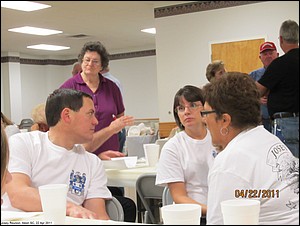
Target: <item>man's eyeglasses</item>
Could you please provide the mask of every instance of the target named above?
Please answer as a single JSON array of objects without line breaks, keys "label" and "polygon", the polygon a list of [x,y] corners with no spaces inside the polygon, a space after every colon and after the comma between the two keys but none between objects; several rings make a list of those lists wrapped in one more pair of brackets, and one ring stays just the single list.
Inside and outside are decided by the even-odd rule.
[{"label": "man's eyeglasses", "polygon": [[83,62],[87,65],[91,62],[92,65],[99,65],[100,63],[100,61],[98,60],[93,60],[86,58],[82,60],[84,61]]},{"label": "man's eyeglasses", "polygon": [[208,111],[202,111],[200,112],[201,116],[202,117],[208,116],[207,115],[212,113],[216,113],[216,111],[215,110],[212,110]]},{"label": "man's eyeglasses", "polygon": [[183,113],[185,112],[185,108],[188,108],[190,112],[191,111],[195,111],[198,107],[202,106],[201,104],[197,104],[192,102],[189,106],[183,106],[181,105],[176,107],[175,111],[178,113]]}]

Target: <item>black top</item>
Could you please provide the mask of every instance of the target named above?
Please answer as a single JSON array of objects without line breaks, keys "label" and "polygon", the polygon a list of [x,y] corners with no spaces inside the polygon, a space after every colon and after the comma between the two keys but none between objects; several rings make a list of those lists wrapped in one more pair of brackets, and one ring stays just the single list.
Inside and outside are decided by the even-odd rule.
[{"label": "black top", "polygon": [[273,61],[268,67],[261,79],[257,81],[262,85],[266,87],[270,91],[267,104],[268,108],[269,114],[272,115],[277,112],[288,112],[299,113],[299,48],[291,50],[284,55],[273,60]]}]

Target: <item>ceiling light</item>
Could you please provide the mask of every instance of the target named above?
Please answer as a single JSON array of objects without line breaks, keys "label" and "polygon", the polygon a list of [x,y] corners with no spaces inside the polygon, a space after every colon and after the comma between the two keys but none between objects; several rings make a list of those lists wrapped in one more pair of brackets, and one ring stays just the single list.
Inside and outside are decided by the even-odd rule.
[{"label": "ceiling light", "polygon": [[57,51],[61,50],[70,49],[70,47],[62,46],[53,45],[43,44],[37,44],[39,45],[35,45],[27,46],[27,48],[35,49],[44,50]]},{"label": "ceiling light", "polygon": [[32,27],[28,26],[24,26],[24,27],[15,28],[11,29],[8,29],[8,31],[15,32],[23,33],[27,34],[40,35],[44,36],[49,35],[55,34],[62,33],[62,31],[48,29]]},{"label": "ceiling light", "polygon": [[47,8],[52,6],[49,5],[38,3],[26,1],[1,1],[1,7],[18,10],[25,11],[30,12],[28,11],[33,11],[42,9]]},{"label": "ceiling light", "polygon": [[143,29],[140,31],[153,34],[156,34],[156,29],[154,28],[150,28],[146,29]]}]

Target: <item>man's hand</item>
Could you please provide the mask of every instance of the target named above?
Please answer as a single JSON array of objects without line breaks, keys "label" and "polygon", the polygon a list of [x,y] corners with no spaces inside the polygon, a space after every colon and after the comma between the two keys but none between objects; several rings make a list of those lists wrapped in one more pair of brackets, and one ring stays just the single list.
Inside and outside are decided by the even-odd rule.
[{"label": "man's hand", "polygon": [[99,219],[99,218],[96,213],[93,212],[81,206],[79,206],[73,203],[69,202],[67,204],[67,216],[78,218],[91,219]]},{"label": "man's hand", "polygon": [[264,105],[268,104],[267,103],[267,96],[264,96],[260,98],[260,103]]}]

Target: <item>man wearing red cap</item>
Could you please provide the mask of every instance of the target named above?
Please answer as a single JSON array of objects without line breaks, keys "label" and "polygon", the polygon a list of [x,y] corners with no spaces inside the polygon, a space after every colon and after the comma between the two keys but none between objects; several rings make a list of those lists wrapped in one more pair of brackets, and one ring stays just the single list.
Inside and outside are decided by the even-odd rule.
[{"label": "man wearing red cap", "polygon": [[[260,53],[259,57],[263,65],[263,67],[253,71],[249,74],[255,81],[257,81],[261,78],[264,73],[266,69],[271,63],[271,62],[279,56],[279,54],[277,51],[275,44],[272,42],[265,42],[260,45]],[[267,96],[263,96],[260,100],[261,104],[262,122],[264,128],[271,132],[272,132],[271,120],[268,112],[267,105]]]},{"label": "man wearing red cap", "polygon": [[272,118],[274,123],[273,132],[282,140],[295,156],[299,158],[299,27],[298,23],[292,20],[287,20],[282,23],[279,32],[280,47],[285,54],[277,58],[269,65],[261,79],[256,82],[256,84],[262,96],[268,94],[268,104],[267,104],[269,113]]}]

